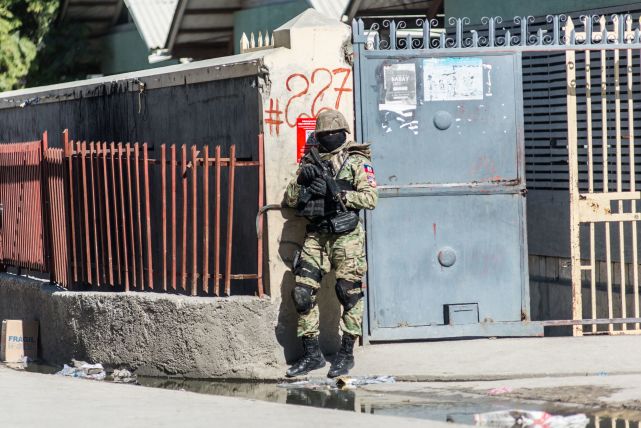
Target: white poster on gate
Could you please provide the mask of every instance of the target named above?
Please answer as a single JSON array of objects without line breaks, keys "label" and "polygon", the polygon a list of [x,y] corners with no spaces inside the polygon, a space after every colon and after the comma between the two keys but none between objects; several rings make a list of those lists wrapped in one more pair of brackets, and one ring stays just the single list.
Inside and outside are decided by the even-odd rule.
[{"label": "white poster on gate", "polygon": [[447,57],[445,58],[429,58],[423,60],[423,77],[424,101],[447,101],[470,100],[483,100],[483,62],[481,58],[475,57]]}]

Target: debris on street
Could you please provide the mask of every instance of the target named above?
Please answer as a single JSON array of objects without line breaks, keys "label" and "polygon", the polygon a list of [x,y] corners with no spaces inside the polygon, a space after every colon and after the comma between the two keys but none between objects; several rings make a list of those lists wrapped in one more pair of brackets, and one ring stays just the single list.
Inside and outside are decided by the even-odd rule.
[{"label": "debris on street", "polygon": [[56,373],[58,375],[70,377],[80,378],[94,380],[104,380],[106,377],[106,373],[102,364],[92,364],[82,361],[72,360],[74,366],[72,367],[65,364],[62,370]]},{"label": "debris on street", "polygon": [[304,380],[293,382],[282,383],[278,385],[285,388],[325,389],[343,389],[354,388],[367,385],[378,384],[392,384],[396,382],[395,378],[392,376],[382,376],[356,377],[342,376],[335,379],[327,379],[323,378]]},{"label": "debris on street", "polygon": [[540,411],[512,410],[476,414],[474,417],[475,424],[478,426],[500,428],[525,427],[558,428],[585,428],[589,422],[589,418],[584,414],[579,414],[567,416],[552,415],[546,412]]},{"label": "debris on street", "polygon": [[504,394],[513,392],[513,388],[512,388],[508,386],[503,386],[505,387],[499,387],[488,390],[487,395],[491,396],[495,396],[502,395]]},{"label": "debris on street", "polygon": [[132,374],[129,370],[123,369],[115,369],[111,375],[113,382],[118,383],[133,384],[137,384],[137,380],[136,375]]},{"label": "debris on street", "polygon": [[395,383],[395,378],[392,376],[359,377],[358,377],[341,376],[337,378],[335,382],[338,389],[353,388],[366,385],[377,384],[391,384]]}]

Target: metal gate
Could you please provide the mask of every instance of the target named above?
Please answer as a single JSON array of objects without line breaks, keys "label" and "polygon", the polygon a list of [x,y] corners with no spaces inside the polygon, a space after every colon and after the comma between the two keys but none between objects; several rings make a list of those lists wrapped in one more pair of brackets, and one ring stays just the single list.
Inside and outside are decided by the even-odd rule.
[{"label": "metal gate", "polygon": [[[468,18],[450,18],[448,28],[437,28],[437,21],[423,19],[374,22],[366,30],[362,19],[354,22],[357,139],[372,143],[381,199],[377,210],[367,215],[369,276],[368,331],[371,341],[438,337],[541,334],[543,326],[574,325],[574,334],[588,333],[582,326],[591,323],[590,333],[639,333],[637,221],[641,220],[640,193],[636,189],[634,127],[634,80],[641,72],[641,30],[629,15],[581,16],[576,30],[571,16],[557,15],[538,19],[526,15],[504,25],[500,17],[483,18],[483,26],[470,27]],[[525,231],[525,181],[523,167],[523,121],[521,108],[520,53],[566,53],[567,106],[556,114],[567,114],[567,169],[569,186],[572,289],[572,320],[529,322],[527,249]]]},{"label": "metal gate", "polygon": [[357,70],[358,140],[372,143],[380,197],[378,208],[367,215],[369,274],[369,340],[391,340],[466,336],[533,335],[542,334],[542,327],[524,321],[529,320],[529,297],[525,224],[525,183],[523,167],[523,141],[520,53],[485,52],[480,49],[460,49],[454,52],[423,48],[423,40],[429,40],[430,22],[421,21],[423,38],[414,38],[411,32],[399,38],[400,24],[389,20],[386,25],[390,35],[386,39],[378,27],[366,32],[361,23],[356,25],[354,36],[358,55]]},{"label": "metal gate", "polygon": [[613,15],[609,24],[604,17],[583,19],[582,28],[575,30],[572,20],[568,20],[565,30],[567,43],[585,43],[586,50],[567,50],[566,57],[568,92],[568,139],[570,174],[572,283],[573,289],[573,319],[592,326],[586,329],[581,325],[574,325],[574,334],[641,334],[639,303],[638,222],[641,218],[638,202],[641,198],[641,192],[636,190],[635,98],[633,87],[639,83],[639,29],[629,15]]}]

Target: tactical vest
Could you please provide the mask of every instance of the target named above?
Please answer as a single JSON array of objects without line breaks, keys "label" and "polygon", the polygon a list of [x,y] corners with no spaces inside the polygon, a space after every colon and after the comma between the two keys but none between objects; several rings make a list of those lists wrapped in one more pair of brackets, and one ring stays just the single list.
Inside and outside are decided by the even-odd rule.
[{"label": "tactical vest", "polygon": [[[317,195],[313,195],[309,198],[305,198],[305,193],[310,191],[306,186],[302,186],[299,198],[299,204],[297,207],[297,215],[305,217],[313,223],[318,223],[335,217],[339,211],[339,203],[333,199],[330,195],[321,196]],[[352,154],[343,149],[338,156],[334,156],[332,160],[337,160],[341,163],[337,168],[331,160],[327,160],[323,161],[330,166],[332,171],[334,171],[333,177],[336,179],[340,174],[347,163],[347,161]],[[356,190],[350,181],[339,178],[336,182],[341,191],[351,191]],[[307,199],[309,200],[305,203],[300,202]]]}]

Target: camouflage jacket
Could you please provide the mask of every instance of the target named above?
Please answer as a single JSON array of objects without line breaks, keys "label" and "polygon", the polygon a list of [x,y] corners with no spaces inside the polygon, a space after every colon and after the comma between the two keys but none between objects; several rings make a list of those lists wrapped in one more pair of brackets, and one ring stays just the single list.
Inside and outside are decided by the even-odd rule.
[{"label": "camouflage jacket", "polygon": [[[330,160],[334,170],[339,172],[335,179],[349,181],[355,190],[345,192],[345,204],[347,208],[356,210],[363,209],[374,209],[378,199],[374,170],[371,163],[371,153],[369,145],[348,142],[332,153],[321,153],[321,160]],[[302,160],[294,178],[288,184],[285,194],[285,203],[291,207],[297,207],[301,186],[296,182],[301,166],[311,162],[307,154]]]}]

